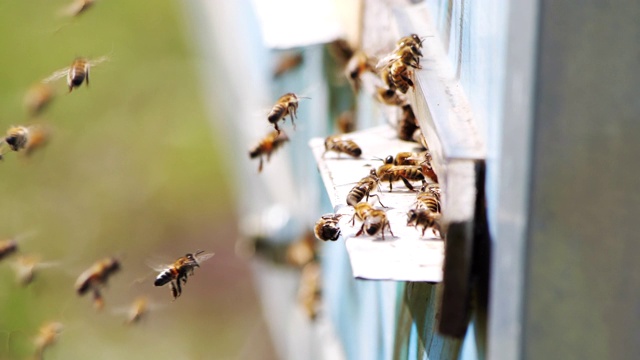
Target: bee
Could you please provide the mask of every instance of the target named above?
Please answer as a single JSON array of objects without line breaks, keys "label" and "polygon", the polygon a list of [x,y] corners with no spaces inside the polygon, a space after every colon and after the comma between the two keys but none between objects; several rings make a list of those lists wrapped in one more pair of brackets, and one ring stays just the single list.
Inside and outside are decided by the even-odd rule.
[{"label": "bee", "polygon": [[377,86],[376,89],[376,98],[382,103],[387,105],[396,106],[402,106],[407,103],[407,99],[403,95],[399,94],[393,89]]},{"label": "bee", "polygon": [[384,231],[386,227],[394,238],[395,236],[391,229],[386,213],[382,210],[374,209],[370,204],[365,202],[366,203],[359,203],[354,206],[355,211],[351,221],[353,226],[355,222],[355,218],[357,218],[363,222],[359,230],[355,236],[359,236],[366,232],[367,235],[374,236],[380,232],[384,241]]},{"label": "bee", "polygon": [[311,231],[305,231],[297,240],[291,243],[286,247],[285,256],[286,265],[287,264],[297,268],[301,268],[310,262],[316,259],[317,255],[316,246],[316,242]]},{"label": "bee", "polygon": [[426,192],[421,192],[417,194],[416,198],[417,208],[423,208],[428,210],[434,213],[441,213],[441,205],[440,201],[439,196],[434,194],[433,192],[428,191]]},{"label": "bee", "polygon": [[29,140],[30,131],[29,127],[21,126],[12,126],[7,132],[5,137],[1,141],[0,139],[0,144],[5,143],[9,146],[10,150],[15,151],[19,151],[25,148]]},{"label": "bee", "polygon": [[329,151],[337,152],[339,157],[342,152],[353,157],[358,158],[362,153],[361,149],[353,140],[347,139],[343,139],[338,135],[327,136],[324,143],[325,147],[325,151],[322,157]]},{"label": "bee", "polygon": [[287,72],[292,70],[298,67],[303,61],[303,57],[301,53],[288,53],[290,54],[285,54],[280,57],[273,71],[273,77],[277,78],[281,76]]},{"label": "bee", "polygon": [[441,235],[440,228],[440,221],[441,215],[428,209],[410,209],[408,212],[408,216],[407,227],[412,225],[416,228],[421,225],[422,229],[422,236],[424,236],[426,229],[431,228],[435,236],[437,231]]},{"label": "bee", "polygon": [[393,165],[393,156],[388,156],[384,164],[377,169],[377,175],[381,182],[388,181],[389,183],[390,191],[392,191],[392,182],[401,180],[409,190],[413,191],[414,188],[410,181],[420,181],[424,180],[424,175],[422,174],[420,166],[402,165]]},{"label": "bee", "polygon": [[109,59],[105,56],[99,58],[92,60],[82,57],[78,57],[71,63],[70,67],[64,68],[55,72],[50,76],[43,80],[43,83],[48,83],[59,79],[66,76],[67,80],[67,85],[69,89],[69,92],[85,83],[89,87],[89,74],[91,68]]},{"label": "bee", "polygon": [[394,165],[419,165],[422,163],[419,159],[420,155],[410,152],[401,152],[396,154],[394,158]]},{"label": "bee", "polygon": [[356,125],[354,116],[353,111],[348,110],[343,112],[337,117],[336,122],[336,126],[340,133],[347,133],[355,131],[355,125]]},{"label": "bee", "polygon": [[276,103],[268,115],[268,121],[274,125],[276,131],[280,133],[281,131],[278,126],[278,122],[281,120],[286,120],[286,116],[290,116],[291,122],[295,131],[295,123],[294,121],[297,117],[297,111],[299,99],[309,99],[306,97],[300,97],[293,93],[286,93],[278,99]]},{"label": "bee", "polygon": [[380,60],[376,68],[382,69],[380,74],[383,81],[390,90],[397,90],[404,94],[411,88],[415,86],[412,79],[413,75],[413,69],[421,69],[419,62],[421,52],[417,53],[412,49],[419,49],[414,42],[411,46],[398,46],[394,52]]},{"label": "bee", "polygon": [[379,188],[380,181],[376,173],[376,169],[371,169],[369,175],[363,178],[351,189],[347,195],[346,201],[349,206],[354,206],[366,197],[367,202],[370,196],[376,196],[381,206],[386,207],[381,202],[378,195],[371,195],[370,193],[374,188]]},{"label": "bee", "polygon": [[419,128],[414,112],[412,110],[411,106],[407,104],[402,107],[402,114],[399,119],[397,125],[397,135],[399,139],[406,141],[413,141],[414,134]]},{"label": "bee", "polygon": [[184,256],[179,258],[171,265],[167,267],[159,273],[154,282],[154,286],[162,286],[170,282],[173,298],[174,300],[181,295],[182,291],[181,285],[186,283],[189,275],[194,275],[194,271],[196,267],[200,267],[200,263],[208,259],[214,255],[214,253],[209,253],[203,254],[205,251],[200,250],[195,253],[188,253]]},{"label": "bee", "polygon": [[33,125],[28,128],[28,133],[27,142],[24,148],[24,155],[28,157],[32,155],[34,151],[35,151],[44,147],[48,144],[50,137],[50,131],[47,127],[38,125]]},{"label": "bee", "polygon": [[302,270],[298,292],[298,301],[308,318],[313,321],[317,318],[321,304],[321,269],[317,261],[313,261],[304,266]]},{"label": "bee", "polygon": [[24,105],[28,112],[33,116],[40,114],[51,102],[55,96],[55,92],[53,88],[48,84],[44,83],[37,83],[29,88],[25,95],[24,100]]},{"label": "bee", "polygon": [[4,240],[0,241],[0,260],[1,260],[17,252],[18,250],[18,244],[16,240],[14,239],[7,239],[9,240]]},{"label": "bee", "polygon": [[57,265],[56,263],[50,262],[42,262],[40,256],[30,255],[25,255],[17,258],[16,262],[12,264],[16,274],[16,279],[19,285],[25,286],[31,283],[35,278],[36,272],[38,269],[50,267]]},{"label": "bee", "polygon": [[338,39],[328,44],[328,50],[329,54],[333,57],[339,67],[341,68],[352,58],[354,54],[354,50],[351,46],[346,40],[342,39]]},{"label": "bee", "polygon": [[366,72],[375,73],[375,69],[374,65],[369,57],[362,51],[356,51],[353,55],[349,60],[346,66],[344,71],[347,78],[352,87],[353,91],[357,94],[359,92],[361,85],[361,76]]},{"label": "bee", "polygon": [[76,0],[62,11],[62,15],[72,17],[76,17],[80,15],[86,11],[95,4],[95,0]]},{"label": "bee", "polygon": [[341,230],[338,223],[343,214],[336,214],[330,213],[328,214],[322,215],[320,219],[315,223],[314,229],[314,233],[317,239],[325,241],[331,240],[332,241],[336,241],[341,234]]},{"label": "bee", "polygon": [[289,140],[288,136],[283,132],[273,131],[260,141],[249,153],[250,158],[253,159],[258,157],[260,158],[258,172],[261,172],[263,168],[263,156],[266,156],[268,162],[270,160],[271,154]]},{"label": "bee", "polygon": [[149,303],[147,297],[137,297],[134,301],[129,310],[127,314],[127,318],[125,321],[125,325],[132,325],[139,322],[147,313],[149,310]]},{"label": "bee", "polygon": [[424,38],[420,38],[417,34],[411,34],[411,35],[403,37],[396,43],[398,49],[402,48],[406,48],[410,49],[412,53],[416,56],[422,57],[423,55],[421,51]]},{"label": "bee", "polygon": [[94,300],[94,305],[99,311],[104,305],[104,301],[101,294],[100,289],[107,284],[109,278],[114,274],[119,271],[121,267],[119,260],[113,257],[107,257],[97,262],[91,267],[82,273],[78,278],[75,285],[75,288],[79,296],[82,296],[91,290],[93,292]]},{"label": "bee", "polygon": [[44,351],[49,347],[55,344],[59,336],[63,332],[64,327],[61,323],[57,322],[51,322],[45,324],[40,327],[38,334],[34,340],[34,344],[36,348],[35,358],[40,360],[43,359]]},{"label": "bee", "polygon": [[438,179],[437,175],[433,169],[432,164],[432,158],[431,154],[428,149],[427,149],[425,153],[424,159],[420,164],[422,173],[428,178],[437,183]]}]

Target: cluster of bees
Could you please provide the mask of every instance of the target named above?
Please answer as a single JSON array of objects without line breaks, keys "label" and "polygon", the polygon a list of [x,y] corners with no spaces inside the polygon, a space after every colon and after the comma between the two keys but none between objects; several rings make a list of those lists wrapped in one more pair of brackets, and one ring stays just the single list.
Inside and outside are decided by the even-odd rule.
[{"label": "cluster of bees", "polygon": [[[79,57],[75,58],[70,66],[56,71],[28,89],[24,99],[24,105],[29,115],[34,118],[42,114],[57,95],[53,84],[59,79],[66,78],[66,83],[69,93],[83,85],[89,86],[91,68],[108,60],[107,56],[94,59]],[[81,297],[91,293],[94,306],[98,311],[104,307],[104,298],[103,291],[112,277],[122,271],[122,264],[118,258],[110,256],[99,260],[79,275],[74,286],[76,294]],[[48,126],[35,124],[11,126],[0,140],[0,160],[4,159],[8,152],[22,153],[27,156],[37,149],[41,148],[49,141],[50,133]],[[153,285],[159,287],[169,284],[174,301],[182,294],[182,287],[200,264],[215,254],[199,250],[194,253],[189,253],[175,260],[172,264],[154,267],[158,273]],[[58,265],[54,262],[43,262],[38,256],[26,254],[22,255],[20,250],[21,236],[0,241],[0,263],[11,257],[18,257],[13,264],[18,283],[25,286],[35,281],[38,270]],[[46,349],[57,341],[64,328],[62,323],[56,321],[43,324],[34,339],[35,358],[42,359]],[[126,324],[138,323],[153,306],[145,296],[136,298],[127,311]],[[61,12],[64,16],[75,17],[83,13],[94,4],[96,0],[76,0]]]},{"label": "cluster of bees", "polygon": [[[376,169],[371,169],[368,175],[359,180],[346,196],[346,204],[354,209],[350,222],[354,227],[356,219],[362,223],[356,235],[381,236],[384,241],[385,230],[394,236],[382,202],[379,195],[371,193],[380,189],[381,183],[389,183],[389,192],[393,191],[393,183],[400,181],[411,191],[416,191],[416,181],[422,184],[416,195],[415,207],[407,211],[407,226],[421,227],[423,237],[427,229],[432,229],[433,233],[441,236],[441,210],[440,189],[437,176],[433,169],[431,156],[414,114],[405,96],[408,90],[414,87],[414,69],[421,69],[422,45],[424,39],[413,33],[397,41],[395,49],[375,64],[375,59],[361,51],[354,52],[345,69],[345,74],[355,92],[362,88],[362,78],[364,73],[369,72],[377,76],[378,81],[375,85],[375,99],[386,105],[400,107],[400,114],[397,126],[397,135],[399,139],[407,141],[419,141],[424,148],[421,152],[401,152],[394,156],[390,155],[383,160],[383,164]],[[343,214],[325,214],[316,222],[314,231],[317,238],[326,241],[336,241],[341,233],[339,222]],[[333,146],[335,136],[329,136],[325,142],[325,151],[337,151],[359,158],[362,152],[355,143],[348,146]],[[376,209],[369,201],[369,197],[375,197],[383,209]],[[357,153],[351,150],[357,148]]]},{"label": "cluster of bees", "polygon": [[[393,184],[400,181],[411,191],[417,192],[415,204],[407,213],[407,226],[413,226],[424,235],[428,228],[441,237],[440,189],[437,176],[433,170],[431,156],[413,111],[405,95],[414,85],[414,69],[420,69],[423,38],[413,34],[399,39],[394,50],[379,61],[359,50],[352,50],[345,41],[334,43],[330,50],[336,59],[342,59],[343,72],[355,94],[364,88],[362,78],[365,73],[374,74],[376,81],[372,95],[384,105],[398,107],[397,138],[406,141],[415,141],[422,145],[423,150],[415,152],[403,152],[385,157],[381,166],[370,169],[369,174],[358,181],[347,194],[346,203],[354,211],[349,222],[354,226],[357,219],[361,226],[355,236],[379,236],[384,240],[386,231],[394,237],[380,194],[381,184],[389,183],[389,192],[393,191]],[[293,128],[300,97],[291,92],[280,97],[267,116],[268,123],[274,125],[274,130],[249,151],[250,158],[260,158],[259,173],[263,168],[263,156],[268,160],[273,152],[289,140],[288,136],[279,128],[278,123],[290,115]],[[307,270],[307,266],[317,268],[316,260],[309,260],[302,272],[300,292],[308,294],[299,299],[312,320],[316,316],[319,300],[319,276],[317,271]],[[340,134],[325,137],[323,159],[327,153],[336,153],[338,158],[345,156],[358,159],[364,155],[361,147],[353,140]],[[317,240],[335,241],[341,236],[340,221],[346,214],[330,213],[321,216],[312,229]],[[301,57],[286,56],[276,68],[273,77],[278,77],[291,68],[299,65],[302,61]],[[347,111],[340,115],[336,125],[343,134],[353,130],[353,112]],[[381,208],[376,207],[368,201],[375,197]],[[309,242],[298,242],[292,244],[287,249],[300,246]]]}]

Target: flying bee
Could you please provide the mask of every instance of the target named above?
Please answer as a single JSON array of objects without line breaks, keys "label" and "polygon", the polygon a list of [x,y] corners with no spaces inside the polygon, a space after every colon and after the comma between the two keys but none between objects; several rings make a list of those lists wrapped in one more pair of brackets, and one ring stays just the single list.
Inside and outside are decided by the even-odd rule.
[{"label": "flying bee", "polygon": [[105,56],[92,60],[82,57],[78,57],[71,63],[70,67],[64,68],[55,72],[50,76],[43,80],[43,83],[48,83],[59,79],[66,76],[69,92],[85,83],[89,87],[89,74],[91,68],[109,59]]},{"label": "flying bee", "polygon": [[413,141],[414,134],[419,128],[414,112],[412,110],[411,106],[407,104],[402,107],[402,113],[398,121],[397,126],[397,134],[399,139],[406,141]]},{"label": "flying bee", "polygon": [[441,235],[440,226],[440,222],[441,214],[433,212],[428,209],[410,209],[407,214],[408,216],[407,227],[412,225],[416,228],[421,225],[422,229],[422,236],[424,236],[426,229],[431,228],[435,236],[437,231]]},{"label": "flying bee", "polygon": [[1,240],[0,243],[0,260],[1,260],[17,252],[18,250],[18,244],[16,240],[14,239],[9,239],[5,240]]},{"label": "flying bee", "polygon": [[57,263],[51,262],[42,262],[40,256],[31,255],[19,256],[16,261],[12,264],[16,274],[16,280],[20,285],[25,286],[31,283],[35,278],[37,270],[44,268],[52,267],[57,265]]},{"label": "flying bee", "polygon": [[33,125],[28,128],[29,134],[24,150],[24,155],[28,157],[32,155],[35,151],[44,147],[48,144],[50,137],[51,132],[49,128],[41,125]]},{"label": "flying bee", "polygon": [[63,332],[64,327],[61,323],[57,322],[51,322],[45,324],[41,326],[37,335],[34,340],[34,344],[36,348],[35,358],[40,360],[43,359],[44,351],[49,347],[55,344],[59,336]]},{"label": "flying bee", "polygon": [[44,83],[37,83],[29,88],[26,93],[24,99],[24,105],[28,112],[33,116],[40,114],[55,97],[55,92],[53,88],[48,84]]},{"label": "flying bee", "polygon": [[154,282],[154,286],[162,286],[170,282],[173,298],[174,300],[181,295],[182,291],[181,285],[187,283],[187,279],[189,275],[194,275],[194,271],[196,267],[200,267],[200,263],[208,259],[214,255],[214,253],[205,253],[201,249],[194,254],[192,253],[188,253],[184,256],[179,258],[171,265],[167,267],[159,273]]},{"label": "flying bee", "polygon": [[328,51],[337,64],[340,68],[344,67],[347,62],[353,57],[354,51],[350,44],[346,40],[342,39],[338,39],[328,44]]},{"label": "flying bee", "polygon": [[362,51],[356,51],[353,55],[349,60],[346,66],[344,71],[347,78],[352,87],[353,91],[357,94],[359,92],[361,85],[361,76],[366,72],[375,73],[375,68],[373,64],[371,59]]},{"label": "flying bee", "polygon": [[275,129],[279,133],[281,131],[278,126],[278,122],[281,120],[286,120],[286,116],[290,116],[291,122],[295,131],[295,123],[294,121],[297,117],[297,111],[299,99],[309,99],[308,97],[304,97],[298,96],[293,93],[286,93],[278,99],[276,103],[273,107],[268,115],[268,121],[274,125]]},{"label": "flying bee", "polygon": [[259,165],[258,172],[261,172],[263,168],[263,158],[265,155],[268,162],[273,152],[279,148],[285,143],[290,140],[289,139],[285,132],[273,131],[260,141],[249,153],[250,158],[253,159],[259,157]]},{"label": "flying bee", "polygon": [[78,278],[75,285],[75,288],[79,296],[82,296],[91,290],[93,292],[94,300],[94,305],[99,311],[104,305],[104,301],[100,291],[102,287],[106,286],[109,278],[114,274],[119,271],[121,267],[119,260],[113,257],[107,257],[97,262],[91,267],[82,273]]},{"label": "flying bee", "polygon": [[322,156],[323,158],[326,153],[330,151],[336,152],[338,153],[338,157],[343,153],[351,156],[357,158],[362,154],[361,148],[352,140],[348,139],[344,139],[339,135],[334,135],[326,137],[324,144],[325,146],[325,151]]},{"label": "flying bee", "polygon": [[116,309],[112,312],[115,314],[125,314],[126,318],[124,324],[130,326],[139,323],[142,319],[146,317],[149,312],[160,306],[160,305],[150,303],[147,297],[143,296],[139,296],[128,306],[121,308]]},{"label": "flying bee", "polygon": [[340,133],[347,133],[355,131],[356,121],[353,111],[348,110],[343,112],[337,117],[336,122],[336,126]]},{"label": "flying bee", "polygon": [[95,0],[75,0],[74,2],[60,12],[63,16],[75,17],[80,15],[86,11],[95,4]]},{"label": "flying bee", "polygon": [[397,93],[395,89],[391,89],[378,86],[376,88],[376,97],[381,103],[392,106],[402,106],[407,103],[407,99],[402,95]]},{"label": "flying bee", "polygon": [[322,215],[320,219],[315,223],[314,229],[314,233],[317,239],[325,241],[331,240],[332,241],[336,241],[341,234],[341,230],[338,223],[343,214],[335,214],[331,213],[329,214]]},{"label": "flying bee", "polygon": [[379,168],[377,174],[379,177],[381,182],[388,181],[389,183],[390,191],[392,191],[392,183],[395,181],[401,180],[409,190],[413,191],[414,188],[410,181],[421,181],[425,179],[420,166],[400,165],[390,165],[385,164]]},{"label": "flying bee", "polygon": [[300,269],[310,262],[314,261],[317,256],[317,244],[311,231],[305,231],[297,240],[291,243],[286,247],[285,256],[286,265],[287,264]]},{"label": "flying bee", "polygon": [[[29,127],[21,126],[12,126],[7,132],[5,137],[1,141],[0,139],[0,144],[5,143],[9,146],[10,150],[17,152],[25,148],[29,140],[30,131]],[[4,155],[2,153],[0,156]]]},{"label": "flying bee", "polygon": [[289,53],[281,56],[278,61],[273,71],[273,77],[277,78],[290,71],[298,67],[303,61],[303,57],[301,53]]},{"label": "flying bee", "polygon": [[315,320],[320,310],[321,304],[321,268],[317,261],[313,261],[304,266],[302,270],[298,292],[298,301],[307,316],[311,321]]},{"label": "flying bee", "polygon": [[346,201],[349,206],[354,206],[366,197],[366,201],[368,201],[370,196],[375,196],[378,200],[381,206],[385,207],[381,202],[378,195],[370,195],[371,191],[375,188],[379,188],[380,181],[376,173],[376,169],[371,169],[369,175],[363,178],[351,189],[347,195]]}]

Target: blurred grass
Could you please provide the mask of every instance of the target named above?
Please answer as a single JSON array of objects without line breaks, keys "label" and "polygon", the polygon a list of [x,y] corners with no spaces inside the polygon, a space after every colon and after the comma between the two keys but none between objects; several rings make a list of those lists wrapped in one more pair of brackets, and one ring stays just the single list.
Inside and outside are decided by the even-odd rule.
[{"label": "blurred grass", "polygon": [[[119,0],[99,1],[83,15],[69,22],[56,14],[68,2],[45,0],[5,1],[0,4],[0,120],[0,132],[12,125],[42,122],[54,128],[51,144],[28,160],[10,153],[0,165],[0,236],[8,236],[34,231],[34,235],[19,243],[23,252],[41,254],[45,260],[58,262],[60,266],[44,270],[29,288],[17,287],[7,260],[0,263],[0,359],[26,358],[33,352],[32,339],[43,322],[57,319],[67,326],[58,343],[44,355],[48,359],[135,359],[143,357],[169,359],[222,359],[235,357],[260,318],[246,266],[234,258],[233,249],[235,238],[231,160],[225,157],[208,122],[191,51],[184,29],[184,13],[177,2],[166,0],[143,2]],[[68,65],[77,56],[98,57],[107,54],[111,60],[92,69],[90,88],[82,87],[67,95],[64,78],[55,84],[59,95],[40,118],[30,120],[22,106],[22,97],[30,85]],[[146,260],[160,255],[168,261],[198,248],[216,252],[216,256],[195,272],[180,299],[170,304],[169,288],[154,288]],[[93,311],[90,298],[77,298],[72,288],[76,277],[98,259],[113,254],[123,257],[123,271],[113,278],[105,292],[106,308],[101,314]],[[148,294],[155,303],[163,304],[140,328],[122,328],[122,318],[109,313],[113,308],[128,304],[139,294]],[[143,277],[143,283],[132,282]]]}]

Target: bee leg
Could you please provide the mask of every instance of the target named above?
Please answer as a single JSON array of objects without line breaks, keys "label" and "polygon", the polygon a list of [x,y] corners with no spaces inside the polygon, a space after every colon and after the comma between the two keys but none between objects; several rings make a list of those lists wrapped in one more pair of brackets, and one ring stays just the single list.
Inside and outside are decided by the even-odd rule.
[{"label": "bee leg", "polygon": [[180,283],[180,279],[179,278],[176,282],[177,292],[178,296],[180,296],[182,292],[182,288]]},{"label": "bee leg", "polygon": [[86,87],[89,87],[89,68],[87,68],[86,71],[85,79]]},{"label": "bee leg", "polygon": [[[376,194],[370,196],[373,197],[375,196],[379,203],[382,207],[387,208],[387,206],[383,205],[381,201],[379,196]],[[368,199],[367,200],[368,202]]]},{"label": "bee leg", "polygon": [[387,229],[388,228],[391,235],[391,236],[395,238],[396,237],[393,233],[391,229],[390,224],[388,221],[386,224]]},{"label": "bee leg", "polygon": [[414,189],[413,185],[404,177],[401,177],[401,179],[407,188],[411,191],[415,190]]},{"label": "bee leg", "polygon": [[351,226],[354,226],[355,224],[355,220],[356,214],[354,213],[351,220]]},{"label": "bee leg", "polygon": [[263,157],[261,156],[259,162],[259,166],[258,171],[260,174],[263,168]]},{"label": "bee leg", "polygon": [[173,281],[170,282],[172,295],[173,296],[173,300],[175,300],[179,295],[178,291]]},{"label": "bee leg", "polygon": [[362,224],[360,229],[359,230],[356,234],[355,236],[357,237],[361,235],[364,231],[364,221],[363,224]]}]

